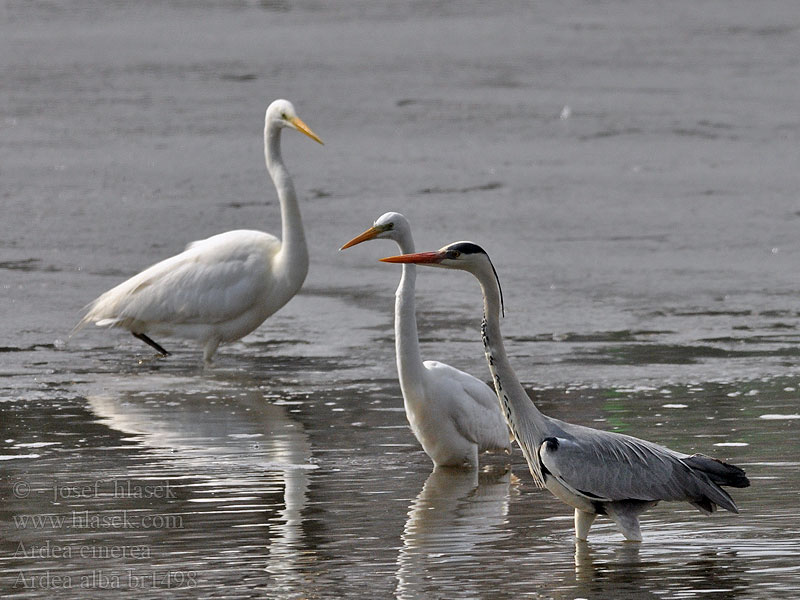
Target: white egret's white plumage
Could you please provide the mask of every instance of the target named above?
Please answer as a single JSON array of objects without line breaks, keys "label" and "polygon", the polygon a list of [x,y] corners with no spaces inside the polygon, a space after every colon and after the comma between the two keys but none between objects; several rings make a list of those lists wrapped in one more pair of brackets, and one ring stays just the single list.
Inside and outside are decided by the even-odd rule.
[{"label": "white egret's white plumage", "polygon": [[610,516],[628,540],[641,541],[639,514],[661,501],[687,501],[707,515],[719,507],[734,513],[738,510],[731,496],[719,486],[747,487],[749,482],[742,469],[700,454],[690,456],[638,438],[567,423],[543,415],[529,398],[516,376],[506,354],[499,326],[502,294],[494,267],[484,250],[471,242],[456,242],[437,251],[392,257],[383,261],[427,265],[467,271],[478,279],[483,293],[484,311],[482,334],[487,360],[494,379],[495,389],[507,421],[523,452],[534,480],[561,500],[574,508],[576,537],[584,541],[597,514]]},{"label": "white egret's white plumage", "polygon": [[256,230],[233,230],[189,244],[184,252],[157,263],[101,295],[90,306],[75,330],[93,321],[98,326],[125,328],[166,356],[167,351],[150,339],[149,334],[175,336],[196,339],[204,346],[204,361],[209,364],[219,344],[234,341],[250,333],[294,296],[303,284],[308,270],[308,252],[300,213],[292,180],[281,156],[280,143],[281,130],[288,127],[303,133],[321,144],[320,138],[298,117],[292,104],[285,100],[274,100],[267,109],[265,117],[264,142],[266,165],[277,190],[282,218],[282,238]]},{"label": "white egret's white plumage", "polygon": [[[419,345],[415,309],[415,290],[416,268],[411,264],[403,266],[402,277],[396,292],[395,313],[395,337],[397,366],[406,414],[413,433],[436,466],[477,466],[479,454],[485,451],[510,451],[510,435],[494,393],[488,385],[472,376],[446,364],[436,361],[422,361]],[[408,220],[400,213],[390,212],[381,216],[372,227],[345,244],[342,249],[373,239],[389,239],[395,241],[402,253],[414,252],[414,244]]]}]

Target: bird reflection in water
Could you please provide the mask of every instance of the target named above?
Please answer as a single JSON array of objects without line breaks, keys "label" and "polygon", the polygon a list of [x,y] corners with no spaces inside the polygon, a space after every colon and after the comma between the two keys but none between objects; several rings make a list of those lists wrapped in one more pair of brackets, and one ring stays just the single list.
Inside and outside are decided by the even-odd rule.
[{"label": "bird reflection in water", "polygon": [[[576,597],[599,598],[632,597],[646,599],[673,597],[677,593],[687,594],[698,593],[705,597],[732,599],[745,596],[749,583],[742,570],[735,567],[739,563],[735,552],[728,552],[714,548],[702,552],[693,560],[686,562],[680,571],[676,572],[671,561],[661,560],[659,555],[663,553],[664,547],[643,557],[641,544],[625,543],[615,547],[612,554],[599,552],[584,540],[576,540],[574,557]],[[685,553],[685,548],[682,542],[680,548],[675,549],[675,553]]]},{"label": "bird reflection in water", "polygon": [[[233,562],[244,566],[250,584],[296,595],[303,587],[304,564],[315,559],[302,530],[302,515],[307,503],[310,473],[317,467],[311,461],[311,444],[301,423],[293,419],[285,407],[264,401],[263,394],[257,390],[235,389],[226,394],[173,390],[166,392],[146,392],[127,390],[87,396],[89,407],[101,423],[126,434],[138,445],[137,454],[148,459],[121,468],[117,478],[170,481],[178,498],[153,506],[139,506],[139,510],[157,509],[159,513],[180,515],[183,527],[168,530],[170,534],[158,542],[158,553],[164,556],[182,557],[182,568],[203,574],[204,583],[218,576],[229,585],[227,564]],[[214,546],[216,552],[197,554],[198,535]]]},{"label": "bird reflection in water", "polygon": [[[438,467],[433,470],[410,508],[402,536],[402,544],[397,561],[397,598],[417,598],[432,594],[445,597],[449,594],[461,596],[465,595],[465,580],[458,575],[466,568],[475,569],[479,568],[479,558],[476,551],[477,546],[510,537],[512,533],[504,526],[508,514],[512,475],[508,467],[492,465],[481,471]],[[480,596],[480,589],[476,586],[475,595]],[[480,586],[479,582],[474,581],[473,585]]]}]

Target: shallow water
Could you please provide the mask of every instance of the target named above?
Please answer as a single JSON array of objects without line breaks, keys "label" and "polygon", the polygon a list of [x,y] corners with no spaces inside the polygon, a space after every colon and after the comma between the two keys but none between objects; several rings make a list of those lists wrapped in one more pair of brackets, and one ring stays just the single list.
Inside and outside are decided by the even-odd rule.
[{"label": "shallow water", "polygon": [[[800,18],[792,2],[562,3],[555,5],[457,3],[319,3],[80,2],[65,9],[56,2],[0,3],[1,114],[0,339],[0,575],[4,597],[138,597],[144,592],[168,597],[787,598],[800,584],[800,540],[796,518],[800,414],[798,263],[800,124],[798,117]],[[394,370],[391,313],[398,269],[375,261],[396,251],[388,242],[335,251],[387,209],[408,215],[421,251],[470,238],[490,251],[503,283],[507,310],[503,328],[517,373],[546,414],[728,459],[746,469],[753,487],[733,492],[742,514],[705,517],[684,505],[663,504],[644,515],[642,545],[626,544],[606,519],[596,522],[588,545],[574,545],[570,511],[533,485],[520,453],[487,459],[480,473],[434,471],[407,426]],[[326,147],[286,134],[283,149],[301,198],[313,264],[303,292],[252,335],[220,350],[215,369],[203,371],[196,347],[162,339],[174,356],[154,361],[141,343],[118,332],[90,331],[68,338],[82,306],[101,292],[194,239],[242,226],[278,231],[278,208],[260,156],[263,109],[277,96],[289,97]],[[423,353],[488,379],[478,333],[480,293],[471,279],[459,273],[421,272],[417,280]]]}]

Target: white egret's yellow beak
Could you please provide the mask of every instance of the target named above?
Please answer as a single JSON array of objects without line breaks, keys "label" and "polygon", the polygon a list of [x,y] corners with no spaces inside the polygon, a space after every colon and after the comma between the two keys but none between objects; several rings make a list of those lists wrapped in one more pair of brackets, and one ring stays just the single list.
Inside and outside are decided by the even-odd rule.
[{"label": "white egret's yellow beak", "polygon": [[386,229],[374,226],[373,226],[344,244],[340,248],[339,250],[343,250],[366,241],[374,239]]},{"label": "white egret's yellow beak", "polygon": [[289,117],[288,120],[297,130],[303,133],[315,141],[323,145],[324,145],[323,141],[298,117]]}]

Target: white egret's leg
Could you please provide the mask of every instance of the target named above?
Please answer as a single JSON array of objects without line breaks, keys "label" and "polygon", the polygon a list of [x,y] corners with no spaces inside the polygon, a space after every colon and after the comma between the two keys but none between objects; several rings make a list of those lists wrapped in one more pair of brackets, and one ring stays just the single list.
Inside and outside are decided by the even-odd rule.
[{"label": "white egret's leg", "polygon": [[166,350],[159,344],[143,333],[131,332],[133,336],[149,345],[157,351],[163,356],[168,356],[171,354]]}]

